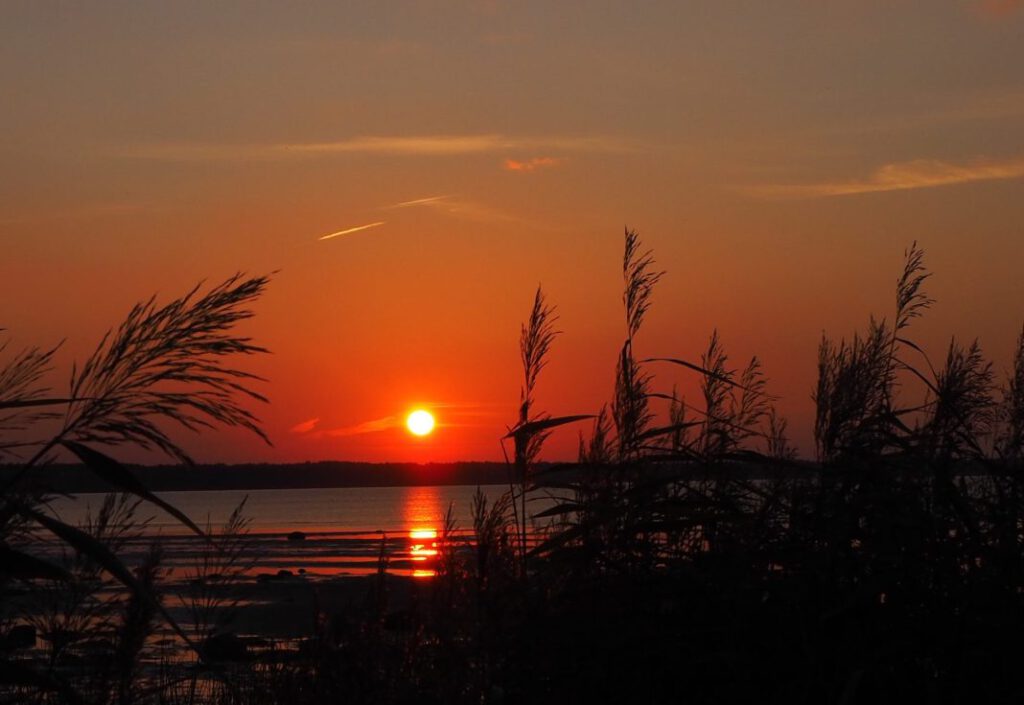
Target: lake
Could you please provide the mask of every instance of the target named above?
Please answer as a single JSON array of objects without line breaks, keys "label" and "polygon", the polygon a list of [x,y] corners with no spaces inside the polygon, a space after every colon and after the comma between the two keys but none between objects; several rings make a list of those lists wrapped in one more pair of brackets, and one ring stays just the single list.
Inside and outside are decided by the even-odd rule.
[{"label": "lake", "polygon": [[[468,540],[472,528],[471,507],[477,486],[418,486],[414,487],[386,487],[255,490],[189,491],[159,493],[160,497],[182,511],[203,528],[209,523],[215,534],[238,505],[245,500],[244,515],[250,519],[249,532],[252,553],[259,559],[255,571],[266,575],[286,571],[311,577],[361,575],[376,571],[382,551],[388,560],[389,573],[427,578],[433,574],[432,558],[437,555],[436,541],[443,528],[446,513],[451,506],[457,540]],[[204,551],[203,541],[172,517],[153,505],[142,503],[136,516],[150,520],[140,535],[127,541],[121,555],[130,565],[139,557],[157,535],[165,547],[165,565],[178,578],[186,577]],[[50,505],[53,512],[65,522],[80,525],[103,504],[104,494],[81,494],[71,498],[59,498]],[[489,484],[480,488],[492,503],[508,488]],[[530,514],[550,506],[550,501],[540,496],[530,502]],[[302,532],[302,540],[288,540],[291,533]]]}]

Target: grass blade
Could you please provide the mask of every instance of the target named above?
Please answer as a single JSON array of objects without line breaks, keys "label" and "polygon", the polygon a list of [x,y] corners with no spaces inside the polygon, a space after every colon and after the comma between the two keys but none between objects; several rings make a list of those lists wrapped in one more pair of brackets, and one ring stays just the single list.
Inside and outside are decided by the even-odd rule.
[{"label": "grass blade", "polygon": [[153,494],[125,467],[113,458],[82,444],[72,441],[65,441],[61,444],[73,453],[95,474],[121,491],[133,494],[148,502],[160,507],[202,538],[208,539],[207,534],[182,512],[172,505]]},{"label": "grass blade", "polygon": [[19,514],[38,523],[70,547],[93,560],[107,572],[162,614],[177,635],[196,653],[200,653],[187,635],[152,592],[148,590],[111,550],[102,542],[83,531],[22,504],[18,509]]}]

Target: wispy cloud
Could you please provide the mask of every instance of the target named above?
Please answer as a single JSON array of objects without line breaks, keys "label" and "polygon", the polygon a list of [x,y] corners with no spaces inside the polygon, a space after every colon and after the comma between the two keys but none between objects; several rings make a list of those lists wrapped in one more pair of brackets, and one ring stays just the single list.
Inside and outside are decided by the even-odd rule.
[{"label": "wispy cloud", "polygon": [[349,228],[319,237],[318,240],[325,240],[366,230],[384,225],[387,221],[380,221]]},{"label": "wispy cloud", "polygon": [[339,141],[312,143],[300,143],[277,145],[273,148],[286,152],[301,154],[368,153],[400,155],[453,155],[486,152],[500,149],[505,140],[500,135],[451,135],[447,136],[398,136],[384,137],[368,136]]},{"label": "wispy cloud", "polygon": [[496,134],[473,134],[467,135],[390,136],[367,136],[332,142],[300,143],[276,145],[275,149],[300,154],[373,153],[403,155],[451,155],[481,153],[512,150],[537,150],[550,149],[572,152],[626,152],[635,150],[636,146],[624,140],[601,136],[559,136],[515,137]]},{"label": "wispy cloud", "polygon": [[336,141],[253,144],[193,143],[178,142],[134,145],[117,151],[120,156],[144,159],[170,161],[195,161],[266,160],[317,157],[346,154],[373,154],[407,156],[451,156],[513,151],[549,151],[607,153],[618,153],[636,151],[637,145],[627,140],[604,136],[568,136],[564,135],[515,137],[498,134],[464,134],[459,135],[379,136],[359,136]]},{"label": "wispy cloud", "polygon": [[316,427],[320,420],[318,416],[299,423],[290,428],[289,431],[296,434],[305,434],[311,432]]},{"label": "wispy cloud", "polygon": [[404,208],[416,206],[430,206],[438,203],[443,200],[453,198],[453,195],[438,195],[401,202],[385,207],[388,208]]},{"label": "wispy cloud", "polygon": [[536,227],[543,227],[541,223],[533,222],[491,205],[456,195],[448,196],[434,196],[390,205],[386,208],[426,208],[436,213],[466,220],[473,220],[477,222],[513,222]]},{"label": "wispy cloud", "polygon": [[536,157],[525,160],[505,159],[504,166],[505,170],[520,172],[531,172],[538,169],[554,167],[560,164],[563,160],[551,157]]},{"label": "wispy cloud", "polygon": [[343,437],[359,435],[384,431],[402,426],[402,420],[397,416],[392,415],[369,421],[349,426],[332,429],[324,430],[317,433],[317,437]]},{"label": "wispy cloud", "polygon": [[520,218],[483,203],[471,200],[455,195],[436,195],[392,204],[384,207],[386,209],[409,208],[424,208],[455,217],[484,222],[490,221],[523,222]]},{"label": "wispy cloud", "polygon": [[925,159],[887,164],[877,169],[867,179],[813,184],[763,185],[750,189],[757,195],[769,198],[814,198],[928,188],[981,181],[1004,180],[1024,177],[1024,157],[1007,160],[980,160],[961,164]]},{"label": "wispy cloud", "polygon": [[[449,428],[493,427],[501,429],[501,420],[515,412],[507,403],[424,401],[416,406],[428,409],[435,413],[439,427]],[[405,427],[405,413],[390,415],[346,426],[331,428],[320,428],[320,418],[316,417],[301,422],[291,427],[290,432],[317,441],[333,438],[344,438],[388,431]]]}]

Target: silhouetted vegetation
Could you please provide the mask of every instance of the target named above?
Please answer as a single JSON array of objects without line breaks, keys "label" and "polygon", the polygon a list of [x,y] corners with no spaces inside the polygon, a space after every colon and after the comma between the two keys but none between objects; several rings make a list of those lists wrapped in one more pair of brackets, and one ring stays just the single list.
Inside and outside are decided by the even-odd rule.
[{"label": "silhouetted vegetation", "polygon": [[[26,657],[9,658],[2,674],[8,691],[48,700],[257,703],[777,702],[781,703],[1008,702],[1024,697],[1024,464],[1024,332],[1018,342],[1008,379],[1001,385],[977,343],[952,342],[938,366],[912,337],[913,325],[931,308],[923,250],[910,247],[896,287],[892,319],[873,319],[849,339],[822,338],[814,393],[816,460],[797,458],[757,357],[735,366],[716,331],[699,361],[641,353],[643,323],[662,275],[634,232],[627,230],[623,262],[625,338],[610,380],[611,402],[596,413],[553,418],[535,409],[535,394],[556,339],[554,310],[538,289],[520,341],[524,378],[518,415],[506,438],[512,441],[509,493],[492,503],[480,492],[472,504],[472,541],[461,542],[450,518],[439,535],[436,578],[395,588],[384,547],[363,604],[340,610],[317,608],[309,637],[293,648],[250,648],[204,631],[199,657],[143,678],[138,657],[159,618],[158,549],[131,573],[115,564],[118,539],[109,516],[135,506],[112,501],[96,524],[77,534],[46,517],[37,497],[5,496],[5,553],[25,570],[7,570],[3,589],[54,584],[55,603],[36,618],[48,647],[46,664],[60,664],[68,632],[81,633],[92,621],[121,625],[101,687]],[[51,400],[33,387],[52,353],[34,350],[16,357],[0,375],[0,408],[25,413],[4,427],[31,427],[53,403],[88,409],[74,396],[98,384],[73,386],[70,400]],[[140,442],[174,452],[148,424],[119,435],[106,426],[85,433],[73,424],[58,441],[88,463],[91,455],[72,444]],[[14,547],[34,522],[55,534],[77,556],[71,563],[47,565]],[[558,426],[585,421],[577,463],[540,464],[544,440]],[[656,385],[656,365],[697,375],[697,402]],[[101,572],[126,586],[125,596],[108,617],[88,592]],[[185,406],[166,414],[145,385],[124,392],[162,416],[196,425]],[[209,417],[248,427],[252,419],[233,406]],[[25,623],[22,613],[5,608],[4,643]],[[534,512],[529,499],[542,495],[556,499],[552,507]],[[119,410],[113,417],[130,424],[131,413]],[[240,515],[229,535],[243,534]]]},{"label": "silhouetted vegetation", "polygon": [[[134,474],[105,451],[125,445],[159,451],[183,463],[192,460],[170,433],[167,421],[193,432],[218,425],[243,427],[267,441],[252,412],[239,402],[239,397],[266,402],[249,384],[258,378],[224,363],[231,358],[266,352],[246,338],[233,333],[234,326],[253,315],[247,306],[261,294],[269,279],[235,276],[199,295],[198,288],[160,308],[153,299],[135,306],[117,329],[106,334],[84,365],[72,369],[68,395],[54,397],[42,383],[56,350],[28,349],[0,369],[0,446],[10,458],[29,456],[5,477],[0,502],[0,587],[3,597],[0,620],[4,643],[11,644],[12,634],[24,634],[24,647],[43,639],[43,655],[5,654],[0,674],[4,695],[62,702],[135,702],[154,693],[152,679],[140,679],[140,659],[161,621],[192,651],[201,648],[170,615],[158,587],[162,555],[156,543],[133,569],[120,560],[119,550],[127,539],[142,536],[134,511],[142,500],[161,508],[223,553],[232,549],[145,487]],[[77,457],[87,469],[122,493],[110,496],[96,517],[78,528],[62,521],[48,509],[49,494],[31,477],[36,469],[52,463],[59,448]],[[55,548],[65,556],[57,563],[37,553]]]}]

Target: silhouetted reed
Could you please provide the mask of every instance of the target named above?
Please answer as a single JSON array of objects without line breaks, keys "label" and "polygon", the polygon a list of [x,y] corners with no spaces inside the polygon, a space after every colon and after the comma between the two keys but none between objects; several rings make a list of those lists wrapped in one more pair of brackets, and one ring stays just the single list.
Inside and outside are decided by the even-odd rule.
[{"label": "silhouetted reed", "polygon": [[[61,401],[48,398],[49,388],[43,385],[42,380],[51,368],[53,356],[59,347],[46,350],[30,348],[14,355],[0,370],[0,460],[16,459],[21,451],[32,446],[31,439],[13,438],[17,435],[33,431],[40,423],[58,416],[52,407],[59,405]],[[0,356],[5,353],[10,343],[6,340],[0,347]]]},{"label": "silhouetted reed", "polygon": [[[934,303],[927,295],[923,249],[911,246],[898,279],[893,323],[874,319],[848,339],[822,338],[814,393],[816,461],[800,460],[776,409],[759,358],[734,368],[716,330],[700,360],[635,356],[634,347],[661,274],[634,231],[627,230],[623,261],[627,334],[615,367],[612,401],[594,415],[590,434],[580,434],[578,463],[545,465],[538,461],[548,432],[587,415],[552,418],[534,409],[534,391],[554,338],[553,311],[538,292],[521,337],[524,382],[517,422],[506,435],[515,445],[511,491],[491,505],[479,493],[473,505],[474,542],[463,550],[449,545],[439,580],[421,584],[411,608],[363,618],[282,679],[280,670],[252,671],[263,691],[294,702],[323,702],[339,696],[353,702],[650,702],[1006,702],[1024,692],[1019,632],[1024,626],[1024,473],[1019,472],[1024,420],[1024,334],[1018,343],[1009,379],[1001,390],[978,344],[951,343],[944,363],[936,369],[909,331]],[[660,392],[651,370],[661,363],[697,376],[696,404],[673,389]],[[554,506],[529,516],[528,494],[555,497]]]},{"label": "silhouetted reed", "polygon": [[654,261],[651,250],[642,251],[638,233],[627,228],[625,232],[625,248],[623,260],[623,273],[624,285],[623,300],[626,324],[626,337],[619,355],[616,371],[615,391],[611,406],[611,412],[616,432],[618,457],[624,460],[638,457],[645,440],[645,434],[652,417],[648,408],[650,375],[646,373],[634,355],[634,342],[651,303],[654,287],[663,276],[663,272],[653,271]]},{"label": "silhouetted reed", "polygon": [[[140,500],[162,508],[205,539],[211,539],[182,512],[150,492],[129,470],[100,449],[125,445],[159,451],[178,461],[190,462],[188,455],[164,426],[168,421],[195,432],[218,425],[243,427],[267,441],[253,414],[238,398],[267,401],[248,385],[259,378],[230,365],[232,359],[265,351],[231,329],[253,315],[248,306],[261,294],[269,279],[235,276],[199,295],[199,287],[159,308],[153,299],[134,307],[116,331],[108,332],[82,367],[73,369],[67,397],[53,397],[43,383],[55,350],[30,349],[11,358],[0,370],[0,452],[18,460],[0,495],[0,542],[6,568],[0,572],[0,592],[29,597],[3,603],[1,621],[12,624],[33,621],[48,647],[42,670],[29,658],[9,662],[0,671],[0,688],[33,687],[40,702],[48,693],[61,700],[136,702],[140,655],[158,620],[172,628],[186,645],[197,648],[184,630],[172,619],[159,594],[160,551],[153,547],[133,571],[118,556],[126,532],[141,530],[133,518]],[[69,452],[122,495],[111,495],[96,517],[81,528],[66,524],[47,510],[45,492],[33,483],[33,469],[50,461],[59,448]],[[32,554],[41,544],[41,532],[48,532],[66,554],[62,565]],[[62,665],[69,657],[81,665],[69,675]],[[82,672],[81,664],[99,664]],[[45,437],[53,422],[57,429]]]},{"label": "silhouetted reed", "polygon": [[[633,661],[632,646],[606,647],[638,673],[649,672],[661,652],[690,656],[653,669],[659,680],[616,690],[596,661],[572,661],[600,683],[592,695],[658,693],[647,702],[684,696],[699,701],[751,696],[786,702],[873,702],[880,697],[951,701],[1017,692],[1019,681],[997,665],[1021,649],[1005,644],[1007,618],[1017,625],[1024,579],[1020,525],[1024,525],[1020,472],[1008,459],[1019,457],[1022,352],[1019,343],[1010,377],[999,400],[993,372],[977,344],[951,343],[944,365],[935,370],[924,350],[909,337],[910,328],[934,303],[923,288],[929,277],[921,248],[911,246],[897,284],[894,325],[874,319],[848,342],[824,337],[819,351],[815,435],[820,463],[799,461],[787,437],[787,423],[776,413],[757,357],[741,371],[732,369],[716,331],[700,362],[662,358],[698,374],[703,407],[690,407],[676,392],[658,393],[638,366],[619,363],[616,374],[617,456],[606,453],[608,432],[599,419],[590,440],[581,437],[579,465],[551,472],[552,483],[573,493],[543,515],[558,518],[557,527],[534,552],[539,566],[569,577],[561,584],[595,615],[611,608],[608,600],[657,601],[660,617],[635,610],[624,627],[665,627],[646,634],[656,647],[644,651],[645,663]],[[665,424],[645,415],[643,432],[627,420],[651,398],[669,402]],[[654,599],[644,588],[621,586],[617,576],[669,589]],[[721,667],[742,662],[743,677],[732,668],[728,685]],[[986,646],[964,641],[967,632],[989,639]],[[636,239],[627,235],[626,259],[636,255]],[[562,607],[583,621],[587,610]],[[590,633],[590,648],[602,638]]]},{"label": "silhouetted reed", "polygon": [[1018,338],[1012,361],[1013,366],[1006,385],[1003,389],[998,421],[1001,427],[997,437],[996,450],[999,456],[1007,460],[1018,461],[1024,452],[1024,330]]},{"label": "silhouetted reed", "polygon": [[[595,413],[553,417],[536,409],[536,389],[556,337],[554,309],[538,288],[520,338],[523,381],[517,417],[504,439],[514,443],[509,491],[492,503],[478,492],[472,507],[472,539],[462,542],[449,515],[438,541],[437,575],[429,581],[409,581],[401,600],[383,542],[378,573],[367,580],[367,601],[331,615],[318,609],[311,634],[292,651],[269,651],[223,670],[203,697],[215,703],[353,703],[774,702],[780,703],[1011,702],[1024,693],[1024,648],[1019,637],[1024,624],[1024,333],[1017,343],[1007,381],[1001,386],[978,344],[953,341],[937,366],[910,334],[935,301],[928,297],[924,251],[915,244],[906,252],[891,319],[874,319],[847,339],[822,336],[814,394],[814,460],[799,458],[776,407],[759,357],[734,365],[716,329],[699,360],[637,356],[636,344],[662,274],[633,230],[626,230],[623,262],[626,337],[615,362],[610,401]],[[145,697],[136,676],[140,640],[157,622],[156,602],[134,599],[155,590],[138,588],[105,615],[137,636],[119,640],[107,694],[163,702],[194,702],[199,697],[169,680]],[[558,426],[592,418],[590,433],[580,435],[578,462],[549,465],[540,460],[545,440]],[[22,358],[18,396],[2,397],[45,404],[0,407],[19,412],[64,403],[32,389],[49,358],[36,350]],[[159,437],[80,435],[75,425],[59,442],[86,460],[88,444],[104,438],[162,448]],[[697,377],[689,400],[654,376],[661,364]],[[12,503],[8,527],[41,522],[37,508]],[[159,564],[156,555],[133,574],[138,585],[152,585]],[[250,416],[227,410],[203,417],[246,427]],[[62,692],[58,684],[36,682],[22,692]],[[553,497],[553,506],[533,513],[530,497]],[[34,586],[61,576],[41,573],[21,577]],[[82,544],[78,536],[47,526],[73,548]],[[84,550],[100,572],[119,574]],[[217,382],[207,391],[243,391]],[[175,418],[155,410],[149,420]],[[233,351],[256,352],[243,341]]]},{"label": "silhouetted reed", "polygon": [[208,520],[204,532],[209,539],[199,548],[200,554],[192,567],[185,572],[183,589],[179,598],[189,611],[190,624],[197,643],[202,645],[218,634],[227,633],[240,599],[236,591],[237,583],[251,572],[256,563],[248,533],[251,520],[244,515],[245,499],[231,513],[221,528],[215,529]]},{"label": "silhouetted reed", "polygon": [[524,378],[520,398],[519,418],[514,431],[510,431],[514,444],[514,464],[518,489],[518,505],[514,496],[512,503],[518,528],[521,565],[525,565],[527,525],[526,500],[530,472],[550,431],[539,427],[537,423],[549,420],[550,416],[544,413],[537,413],[533,408],[536,385],[540,373],[545,366],[550,348],[558,332],[553,328],[556,318],[553,307],[547,306],[542,289],[538,286],[528,321],[522,325],[520,340],[520,354]]},{"label": "silhouetted reed", "polygon": [[510,486],[511,497],[510,501],[517,530],[517,541],[519,548],[518,562],[521,576],[527,576],[527,548],[528,536],[527,495],[531,485],[534,465],[546,440],[554,428],[591,417],[587,415],[564,416],[555,418],[546,413],[539,413],[534,410],[534,395],[539,374],[546,365],[548,353],[558,333],[554,328],[556,318],[554,308],[546,303],[542,289],[538,286],[528,321],[522,325],[520,339],[520,353],[523,369],[524,382],[521,390],[518,421],[509,431],[504,439],[512,439],[514,446],[513,468],[517,485]]}]

